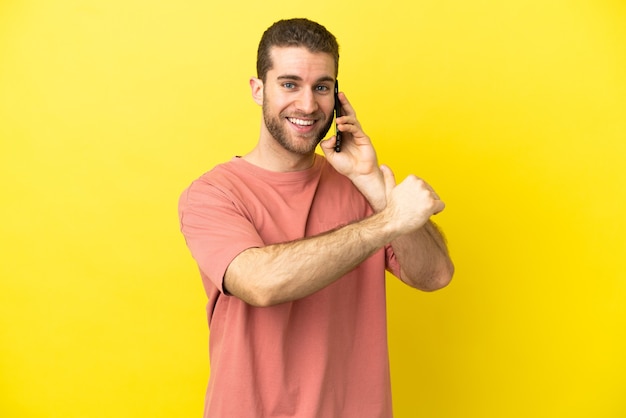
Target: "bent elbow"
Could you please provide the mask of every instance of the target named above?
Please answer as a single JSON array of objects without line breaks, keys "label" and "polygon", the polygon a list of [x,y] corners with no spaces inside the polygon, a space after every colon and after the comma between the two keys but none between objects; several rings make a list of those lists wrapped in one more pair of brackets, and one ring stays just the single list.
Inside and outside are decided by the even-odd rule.
[{"label": "bent elbow", "polygon": [[454,275],[454,265],[452,261],[448,261],[445,266],[445,267],[440,270],[437,276],[434,281],[437,284],[433,290],[437,290],[442,289],[450,284]]},{"label": "bent elbow", "polygon": [[256,307],[268,307],[281,303],[277,299],[278,293],[275,285],[263,279],[264,273],[258,274],[248,268],[251,263],[247,262],[244,257],[253,250],[249,250],[239,255],[228,267],[223,279],[223,288],[225,294],[239,299],[249,305]]},{"label": "bent elbow", "polygon": [[450,283],[454,275],[455,268],[452,262],[449,261],[436,273],[431,281],[432,285],[432,288],[426,291],[435,291],[447,287]]},{"label": "bent elbow", "polygon": [[420,289],[429,292],[436,291],[444,288],[448,286],[452,280],[453,274],[453,270],[451,271],[442,273],[432,278],[428,283],[426,288]]},{"label": "bent elbow", "polygon": [[268,287],[258,286],[259,285],[241,289],[232,295],[240,299],[244,302],[253,307],[264,308],[274,306],[286,301],[281,299],[279,294]]},{"label": "bent elbow", "polygon": [[242,298],[246,303],[254,307],[261,308],[265,308],[277,305],[282,302],[277,300],[269,294],[262,292],[255,292],[254,294],[250,295],[244,299]]},{"label": "bent elbow", "polygon": [[454,266],[450,261],[439,267],[439,268],[429,272],[423,272],[419,277],[412,279],[411,278],[403,279],[406,283],[415,288],[425,292],[433,292],[444,288],[450,284],[455,271]]}]

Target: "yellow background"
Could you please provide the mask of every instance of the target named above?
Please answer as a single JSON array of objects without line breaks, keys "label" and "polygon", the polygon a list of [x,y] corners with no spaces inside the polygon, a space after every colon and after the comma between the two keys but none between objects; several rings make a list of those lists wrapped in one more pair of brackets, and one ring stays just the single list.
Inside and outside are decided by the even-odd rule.
[{"label": "yellow background", "polygon": [[457,272],[452,286],[431,295],[412,291],[391,279],[389,286],[390,343],[396,416],[437,418],[544,417],[626,417],[626,4],[620,0],[579,0],[290,2],[275,1],[7,0],[0,2],[0,417],[200,417],[208,371],[205,299],[197,271],[178,230],[176,206],[181,189],[214,165],[249,150],[257,140],[260,112],[249,96],[248,77],[254,75],[256,46],[263,30],[278,18],[302,16],[318,20],[336,34],[341,44],[340,82],[378,149],[381,162],[390,164],[400,179],[413,172],[429,180],[449,206],[437,219],[448,237]]}]

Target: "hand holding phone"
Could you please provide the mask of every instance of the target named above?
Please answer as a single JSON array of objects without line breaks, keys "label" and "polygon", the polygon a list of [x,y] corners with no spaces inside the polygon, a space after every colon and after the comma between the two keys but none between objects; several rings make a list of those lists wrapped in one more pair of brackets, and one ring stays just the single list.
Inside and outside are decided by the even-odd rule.
[{"label": "hand holding phone", "polygon": [[335,125],[336,137],[335,152],[341,152],[342,133],[338,129],[336,120],[341,116],[341,105],[338,97],[339,89],[338,84],[338,80],[335,83],[334,95],[335,101]]}]

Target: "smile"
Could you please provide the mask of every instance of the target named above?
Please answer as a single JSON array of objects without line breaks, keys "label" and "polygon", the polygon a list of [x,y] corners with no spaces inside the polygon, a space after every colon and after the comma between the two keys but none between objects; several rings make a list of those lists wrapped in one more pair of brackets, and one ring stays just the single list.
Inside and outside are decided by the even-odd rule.
[{"label": "smile", "polygon": [[290,122],[296,125],[303,126],[310,126],[314,124],[316,122],[313,120],[306,120],[295,118],[287,118],[289,121]]}]

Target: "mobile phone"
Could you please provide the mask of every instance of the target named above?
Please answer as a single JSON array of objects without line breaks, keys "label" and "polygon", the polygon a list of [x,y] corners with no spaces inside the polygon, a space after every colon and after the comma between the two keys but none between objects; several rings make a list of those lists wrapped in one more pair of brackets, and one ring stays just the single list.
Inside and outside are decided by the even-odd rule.
[{"label": "mobile phone", "polygon": [[335,107],[334,111],[335,113],[335,127],[336,137],[335,152],[340,152],[342,143],[342,134],[337,127],[337,123],[336,121],[341,115],[341,105],[338,97],[339,89],[338,85],[338,81],[336,79],[334,91]]}]

